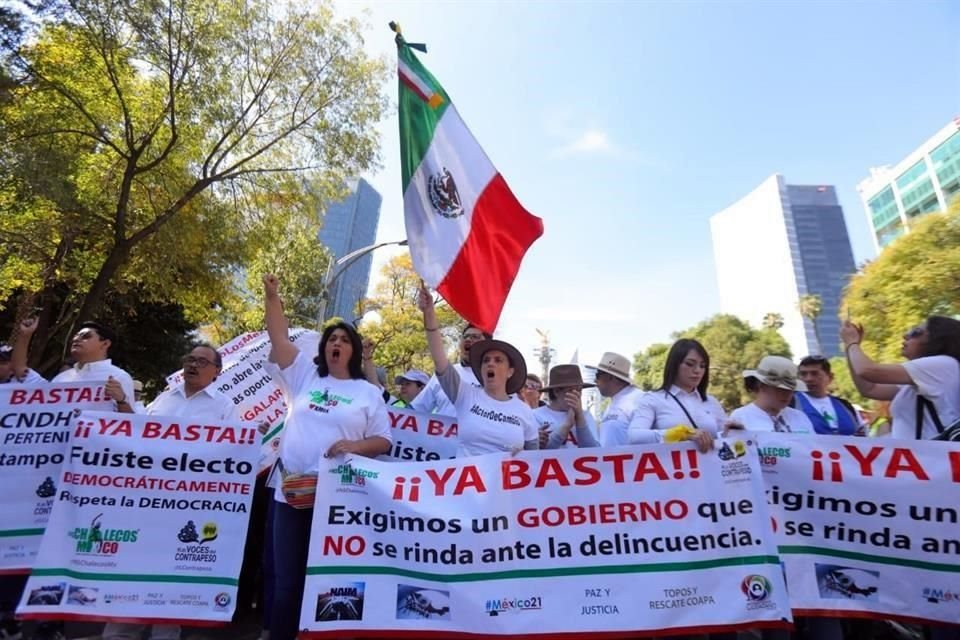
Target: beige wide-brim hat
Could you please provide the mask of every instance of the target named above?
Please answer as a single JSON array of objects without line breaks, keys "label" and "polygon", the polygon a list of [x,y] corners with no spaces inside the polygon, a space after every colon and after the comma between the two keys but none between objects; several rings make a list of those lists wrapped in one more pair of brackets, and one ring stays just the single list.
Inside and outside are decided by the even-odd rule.
[{"label": "beige wide-brim hat", "polygon": [[606,373],[631,385],[634,384],[630,376],[630,361],[625,357],[619,354],[612,352],[607,352],[603,354],[600,363],[596,366],[586,366],[586,368]]},{"label": "beige wide-brim hat", "polygon": [[490,339],[475,343],[471,346],[469,354],[471,367],[477,379],[482,385],[481,367],[484,354],[492,349],[503,352],[509,360],[514,373],[506,382],[506,393],[515,395],[524,385],[526,380],[527,372],[525,361],[521,353],[515,347],[504,341]]},{"label": "beige wide-brim hat", "polygon": [[798,377],[798,368],[790,359],[780,356],[765,356],[760,362],[756,369],[743,371],[743,378],[754,377],[762,383],[769,386],[794,391],[807,391],[806,385]]}]

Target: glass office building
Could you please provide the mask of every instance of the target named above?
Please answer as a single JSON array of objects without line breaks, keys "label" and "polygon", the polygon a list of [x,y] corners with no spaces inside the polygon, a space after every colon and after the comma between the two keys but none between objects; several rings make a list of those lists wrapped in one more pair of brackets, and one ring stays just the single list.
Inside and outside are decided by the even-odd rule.
[{"label": "glass office building", "polygon": [[874,243],[878,251],[909,230],[915,219],[932,211],[944,211],[960,190],[960,116],[938,132],[896,165],[870,168],[871,176],[861,182],[858,187],[873,234]]}]

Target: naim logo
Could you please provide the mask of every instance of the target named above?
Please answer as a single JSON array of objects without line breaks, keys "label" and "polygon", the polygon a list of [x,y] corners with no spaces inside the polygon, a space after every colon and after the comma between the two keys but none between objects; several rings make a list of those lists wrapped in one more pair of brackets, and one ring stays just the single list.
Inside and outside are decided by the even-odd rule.
[{"label": "naim logo", "polygon": [[335,468],[328,470],[330,474],[340,475],[340,485],[361,486],[365,486],[367,479],[375,479],[379,477],[379,472],[371,471],[364,469],[355,467],[348,463],[339,465]]}]

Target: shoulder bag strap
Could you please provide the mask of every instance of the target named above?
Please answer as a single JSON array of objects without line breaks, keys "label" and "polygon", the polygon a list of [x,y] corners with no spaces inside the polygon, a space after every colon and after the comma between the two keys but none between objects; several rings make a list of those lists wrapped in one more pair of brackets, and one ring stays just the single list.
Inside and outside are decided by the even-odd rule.
[{"label": "shoulder bag strap", "polygon": [[927,398],[918,394],[917,398],[916,423],[915,438],[920,441],[923,429],[923,415],[925,409],[929,411],[933,422],[938,434],[943,433],[944,427],[933,403]]},{"label": "shoulder bag strap", "polygon": [[681,409],[691,423],[690,426],[696,429],[700,429],[699,428],[689,412],[676,395],[671,392],[672,391],[664,390],[668,395],[673,398],[675,402],[679,405]]}]

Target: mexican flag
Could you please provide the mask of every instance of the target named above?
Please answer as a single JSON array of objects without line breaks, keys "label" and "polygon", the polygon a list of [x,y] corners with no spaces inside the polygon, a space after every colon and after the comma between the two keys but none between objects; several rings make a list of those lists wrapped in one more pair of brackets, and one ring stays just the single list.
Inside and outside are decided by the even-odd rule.
[{"label": "mexican flag", "polygon": [[463,122],[449,97],[434,77],[422,65],[402,37],[398,36],[399,109],[405,224],[413,265],[422,279],[441,294],[462,317],[487,332],[494,332],[510,288],[518,272],[525,252],[543,232],[543,221],[524,209]]}]

